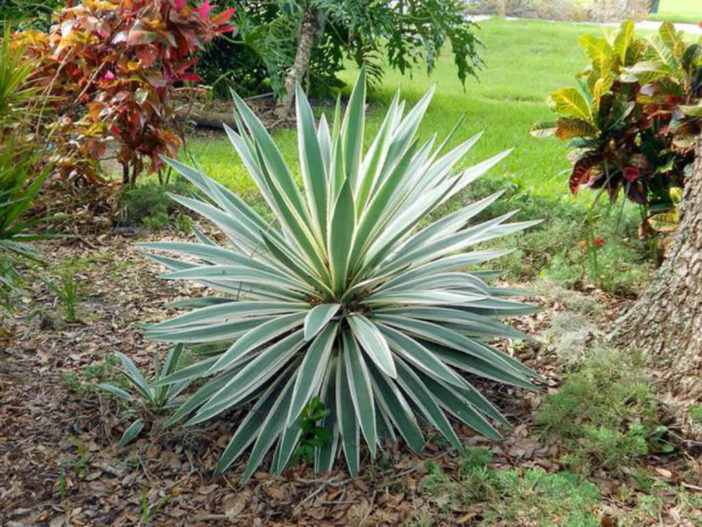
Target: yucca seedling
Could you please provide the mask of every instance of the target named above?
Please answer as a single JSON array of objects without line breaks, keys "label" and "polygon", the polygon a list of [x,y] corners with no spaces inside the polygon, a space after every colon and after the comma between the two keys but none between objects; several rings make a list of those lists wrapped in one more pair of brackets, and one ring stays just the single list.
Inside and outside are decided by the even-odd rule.
[{"label": "yucca seedling", "polygon": [[419,222],[503,158],[506,152],[456,174],[452,169],[477,140],[478,136],[443,154],[448,139],[434,149],[435,137],[421,144],[415,136],[431,97],[430,91],[404,117],[404,104],[396,95],[368,151],[363,155],[365,76],[361,71],[342,121],[338,103],[331,131],[323,116],[317,126],[303,90],[297,88],[297,121],[302,192],[265,127],[239,97],[234,95],[237,130],[225,130],[276,219],[271,225],[224,186],[175,161],[167,161],[202,192],[203,199],[174,196],[175,200],[216,224],[228,238],[231,247],[223,247],[196,231],[200,243],[167,242],[142,244],[148,248],[181,254],[189,260],[152,256],[172,271],[163,278],[195,281],[219,293],[179,304],[195,310],[147,328],[149,338],[188,345],[220,343],[223,351],[174,373],[160,383],[197,379],[207,380],[175,413],[170,421],[185,420],[186,426],[200,423],[233,409],[246,409],[246,414],[223,453],[217,469],[224,471],[252,445],[242,481],[247,480],[274,446],[271,471],[281,473],[294,451],[300,435],[303,408],[316,396],[331,413],[321,422],[334,440],[316,449],[315,468],[320,471],[332,469],[340,443],[351,475],[358,474],[361,434],[372,457],[386,441],[396,442],[399,434],[415,451],[424,448],[421,422],[432,424],[457,450],[463,448],[449,421],[449,414],[489,438],[501,438],[493,423],[509,424],[459,371],[530,389],[535,372],[486,343],[496,337],[523,338],[521,333],[497,320],[501,316],[529,313],[533,308],[502,298],[511,292],[486,285],[481,271],[470,273],[466,269],[506,253],[499,250],[464,251],[476,244],[526,228],[536,222],[506,223],[509,214],[471,226],[468,221],[498,199],[498,192],[419,229]]},{"label": "yucca seedling", "polygon": [[[176,399],[181,392],[187,388],[190,383],[187,379],[179,382],[156,385],[157,381],[174,373],[180,360],[183,349],[183,344],[177,344],[171,348],[161,369],[158,353],[154,352],[154,374],[153,381],[149,381],[129,357],[121,353],[116,353],[123,367],[121,371],[129,385],[130,392],[115,384],[103,382],[98,384],[98,388],[118,397],[134,406],[141,406],[150,411],[157,411],[177,405]],[[126,445],[138,436],[144,425],[144,419],[138,418],[124,432],[119,442],[120,447]]]}]

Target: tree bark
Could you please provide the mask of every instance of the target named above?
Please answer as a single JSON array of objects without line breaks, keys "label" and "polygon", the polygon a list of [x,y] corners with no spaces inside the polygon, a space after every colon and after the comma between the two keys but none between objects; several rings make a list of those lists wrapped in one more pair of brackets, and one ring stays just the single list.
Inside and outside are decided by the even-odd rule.
[{"label": "tree bark", "polygon": [[294,99],[296,83],[301,82],[307,73],[309,68],[312,53],[317,29],[316,10],[309,6],[304,7],[302,21],[300,27],[296,53],[293,65],[287,72],[285,82],[285,94],[283,99],[278,105],[276,109],[276,114],[279,119],[286,119],[289,117]]},{"label": "tree bark", "polygon": [[697,141],[696,158],[690,175],[686,182],[680,213],[680,222],[677,237],[653,284],[628,312],[620,320],[617,327],[622,328],[614,337],[620,344],[643,349],[648,351],[653,371],[659,373],[664,386],[674,395],[697,398],[702,397],[702,137]]}]

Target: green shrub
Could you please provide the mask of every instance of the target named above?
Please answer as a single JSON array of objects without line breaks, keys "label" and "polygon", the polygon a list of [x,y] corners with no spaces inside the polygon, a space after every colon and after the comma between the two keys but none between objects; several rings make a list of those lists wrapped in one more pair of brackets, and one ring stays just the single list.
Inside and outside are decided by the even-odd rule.
[{"label": "green shrub", "polygon": [[183,218],[188,216],[184,208],[170,198],[168,193],[185,194],[191,194],[192,188],[183,178],[176,178],[173,183],[162,184],[156,181],[152,180],[129,187],[123,189],[120,202],[119,224],[126,226],[142,225],[152,230],[161,230],[174,223],[179,230],[187,229],[189,225],[188,221]]},{"label": "green shrub", "polygon": [[547,396],[535,415],[535,422],[545,437],[560,440],[570,452],[562,459],[566,465],[587,473],[592,462],[615,473],[622,473],[638,458],[654,452],[668,452],[673,447],[665,439],[666,428],[660,425],[658,411],[659,405],[651,382],[643,376],[643,359],[639,353],[628,354],[606,350],[596,350],[584,361],[579,371],[569,374],[565,383],[555,392]]},{"label": "green shrub", "polygon": [[165,242],[142,244],[145,248],[189,256],[189,261],[152,256],[170,270],[163,278],[201,282],[216,290],[218,295],[197,299],[188,305],[198,309],[147,328],[147,338],[186,344],[220,343],[224,350],[159,382],[209,377],[208,381],[178,409],[171,421],[185,420],[190,426],[211,419],[225,411],[244,407],[248,412],[223,453],[217,470],[224,471],[253,443],[243,478],[246,482],[277,442],[271,469],[282,472],[299,441],[303,408],[317,395],[331,412],[322,423],[334,440],[316,450],[315,469],[330,470],[341,444],[351,474],[358,474],[360,433],[374,456],[385,440],[395,442],[399,435],[416,451],[426,444],[418,419],[429,421],[454,448],[463,449],[446,414],[451,414],[490,439],[501,437],[492,423],[507,424],[503,417],[456,369],[529,389],[536,373],[484,341],[505,336],[523,338],[523,334],[497,321],[498,317],[534,312],[534,308],[503,298],[513,292],[491,286],[467,270],[473,266],[504,254],[498,250],[464,252],[473,245],[530,227],[534,221],[507,223],[510,213],[475,225],[470,220],[499,197],[498,193],[463,208],[419,230],[417,222],[503,158],[503,153],[455,175],[451,169],[478,139],[473,138],[446,153],[431,140],[421,145],[414,136],[431,98],[431,91],[403,117],[404,105],[396,96],[378,133],[363,157],[365,73],[362,69],[342,121],[340,106],[330,130],[324,117],[317,128],[308,100],[299,86],[296,95],[300,166],[305,193],[301,193],[267,130],[240,98],[235,96],[237,131],[225,129],[277,220],[269,224],[238,197],[200,172],[170,159],[170,164],[205,194],[203,200],[175,196],[177,201],[220,226],[235,249],[223,248],[202,236],[199,244]]}]

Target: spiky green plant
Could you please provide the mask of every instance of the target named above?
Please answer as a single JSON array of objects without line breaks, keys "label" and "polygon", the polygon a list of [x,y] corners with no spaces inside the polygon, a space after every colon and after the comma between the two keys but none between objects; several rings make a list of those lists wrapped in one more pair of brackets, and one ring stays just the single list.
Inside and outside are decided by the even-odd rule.
[{"label": "spiky green plant", "polygon": [[154,255],[154,259],[173,271],[162,278],[195,281],[220,293],[180,304],[198,309],[147,328],[148,338],[186,344],[221,343],[223,351],[174,373],[160,383],[199,378],[208,379],[173,415],[171,423],[185,418],[187,425],[198,424],[232,409],[246,409],[246,414],[222,455],[218,469],[224,471],[253,443],[242,481],[246,481],[277,442],[271,466],[274,473],[282,471],[297,445],[304,406],[317,395],[331,412],[322,423],[334,440],[316,450],[315,469],[322,471],[332,469],[340,442],[351,474],[358,474],[361,433],[372,457],[385,440],[396,441],[398,432],[409,446],[420,451],[425,443],[420,423],[427,420],[457,449],[463,448],[446,414],[453,416],[489,438],[501,438],[493,423],[509,424],[459,371],[530,389],[536,373],[486,342],[496,337],[524,337],[520,332],[499,322],[496,317],[532,312],[532,307],[502,298],[511,292],[487,285],[482,270],[470,273],[465,269],[506,253],[500,250],[464,251],[479,243],[529,227],[536,222],[506,223],[509,214],[472,226],[467,222],[498,198],[499,192],[420,228],[418,223],[507,155],[507,151],[456,174],[452,168],[477,140],[477,136],[442,155],[448,139],[435,149],[435,137],[421,144],[415,135],[432,96],[430,91],[403,117],[404,103],[396,95],[377,134],[363,156],[365,77],[363,71],[353,90],[343,120],[338,103],[331,131],[323,116],[317,127],[305,94],[298,88],[296,98],[302,192],[267,131],[242,100],[235,95],[237,131],[225,129],[277,220],[271,225],[224,186],[171,159],[168,163],[203,192],[204,199],[173,196],[180,203],[218,225],[232,244],[226,249],[197,232],[200,243],[163,242],[142,244],[148,249],[168,251],[189,257],[189,261]]}]

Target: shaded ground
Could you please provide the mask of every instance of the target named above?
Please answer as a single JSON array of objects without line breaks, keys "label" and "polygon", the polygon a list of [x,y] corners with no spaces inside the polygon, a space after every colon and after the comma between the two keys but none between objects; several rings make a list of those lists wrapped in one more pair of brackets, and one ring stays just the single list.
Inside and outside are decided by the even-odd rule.
[{"label": "shaded ground", "polygon": [[[84,238],[83,242],[53,241],[42,246],[50,262],[45,272],[57,274],[64,268],[74,273],[84,297],[78,306],[79,323],[69,324],[61,320],[59,304],[43,283],[35,279],[13,322],[15,338],[0,344],[0,524],[9,526],[32,525],[273,525],[477,525],[489,512],[490,505],[450,503],[446,490],[428,491],[437,474],[458,474],[466,459],[452,452],[439,439],[429,441],[426,453],[418,456],[402,448],[389,448],[372,463],[364,454],[362,475],[352,481],[343,470],[316,476],[309,467],[297,466],[276,478],[260,470],[244,489],[237,484],[244,467],[241,462],[219,479],[212,476],[217,459],[237,422],[237,415],[229,414],[210,426],[196,429],[161,430],[152,418],[139,440],[122,449],[115,444],[133,418],[112,399],[89,387],[115,374],[106,359],[119,350],[149,371],[154,350],[166,350],[141,338],[138,323],[164,318],[167,304],[190,291],[157,278],[158,266],[147,261],[133,245],[134,238],[111,234]],[[490,447],[493,457],[490,466],[497,469],[516,467],[518,474],[545,475],[561,471],[559,444],[544,444],[532,433],[532,413],[543,395],[486,384],[483,390],[517,426],[504,442],[492,445],[464,427],[457,429],[465,445]],[[560,385],[562,376],[553,352],[545,345],[510,343],[505,348],[545,375],[549,391]],[[606,502],[594,506],[593,518],[601,517],[602,525],[614,525],[612,518],[625,513],[626,503],[614,498],[618,482],[601,473],[597,482]],[[514,520],[504,516],[489,525],[560,525],[558,518],[540,513],[538,500]],[[541,313],[517,320],[516,325],[533,335],[542,332],[555,312],[565,309],[562,302],[552,299]],[[696,525],[672,508],[662,510],[661,525]],[[661,479],[676,483],[677,465],[661,469]],[[619,307],[609,299],[604,314]]]}]

